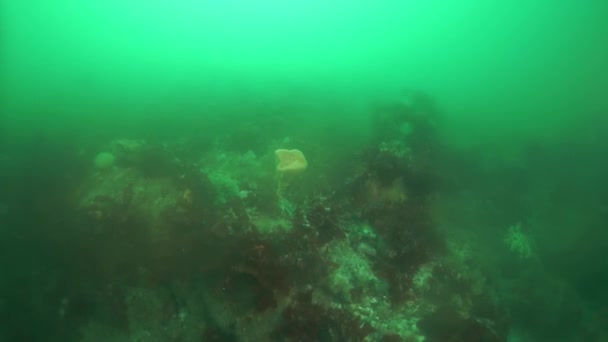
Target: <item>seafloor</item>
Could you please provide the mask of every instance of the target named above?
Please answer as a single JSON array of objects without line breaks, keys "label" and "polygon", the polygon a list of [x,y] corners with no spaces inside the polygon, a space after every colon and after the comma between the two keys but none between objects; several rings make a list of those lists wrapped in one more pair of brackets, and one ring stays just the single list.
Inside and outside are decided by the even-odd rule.
[{"label": "seafloor", "polygon": [[[20,159],[5,153],[1,215],[3,266],[0,338],[4,341],[511,341],[572,340],[559,329],[567,323],[580,341],[600,341],[602,314],[583,305],[575,290],[544,267],[529,228],[543,218],[542,213],[531,214],[530,195],[523,197],[521,169],[496,169],[446,146],[437,134],[443,116],[428,96],[418,94],[405,101],[379,103],[371,110],[370,135],[354,137],[343,122],[313,124],[278,115],[254,115],[237,120],[221,119],[182,135],[159,136],[140,132],[82,141],[40,135]],[[308,166],[290,173],[277,169],[276,149],[300,149]],[[531,159],[539,149],[530,148]]]}]

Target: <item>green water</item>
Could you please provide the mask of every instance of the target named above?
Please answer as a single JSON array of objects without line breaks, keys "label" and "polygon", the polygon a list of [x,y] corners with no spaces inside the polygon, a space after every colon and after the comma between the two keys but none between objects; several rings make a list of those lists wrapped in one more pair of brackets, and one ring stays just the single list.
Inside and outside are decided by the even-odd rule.
[{"label": "green water", "polygon": [[299,3],[230,1],[219,4],[203,1],[174,4],[162,1],[105,2],[37,1],[36,5],[5,1],[3,5],[3,74],[6,100],[11,116],[31,115],[35,105],[76,117],[106,116],[124,111],[130,116],[150,116],[149,107],[161,106],[171,100],[183,105],[179,111],[165,110],[172,116],[195,112],[204,100],[233,102],[231,95],[246,93],[251,97],[272,99],[307,95],[344,106],[355,105],[351,99],[393,95],[405,87],[424,88],[445,104],[459,129],[468,132],[457,136],[470,136],[469,125],[476,125],[474,132],[485,131],[484,137],[561,133],[579,117],[605,109],[603,98],[606,87],[608,51],[604,42],[606,5],[599,1],[576,3],[566,1],[530,3],[519,1],[496,5],[467,1],[355,2]]},{"label": "green water", "polygon": [[[4,0],[0,6],[0,341],[85,341],[342,340],[353,316],[373,328],[368,341],[427,337],[426,341],[471,340],[466,329],[474,323],[485,328],[481,341],[599,341],[606,338],[607,282],[608,161],[608,4],[603,1],[392,1],[192,1],[148,1]],[[225,275],[240,285],[211,300],[222,270],[243,267],[239,247],[262,255],[272,244],[289,245],[296,239],[309,242],[301,249],[332,254],[310,263],[348,265],[306,280],[325,308],[369,304],[375,316],[344,309],[347,315],[330,314],[318,335],[302,335],[280,304],[259,312],[251,308],[249,294],[260,287],[274,294],[276,302],[289,302],[260,267]],[[390,310],[360,298],[379,300],[397,288],[385,273],[400,274],[407,280],[437,263],[467,275],[468,298],[438,274],[438,300],[420,300],[435,307],[458,306],[458,320],[442,311],[417,312],[418,328],[405,327],[415,316],[399,317],[396,295]],[[398,268],[399,248],[389,242],[401,239],[399,212],[411,212],[421,207],[431,224],[410,234],[429,250],[405,255],[422,260],[406,270]],[[301,178],[287,180],[274,172],[274,149],[301,148],[310,165]],[[222,236],[220,251],[202,255],[186,241],[207,241],[221,222],[232,222]],[[244,318],[289,323],[291,334],[270,328],[251,331]],[[315,203],[340,213],[334,219],[314,220]],[[271,268],[289,281],[296,279],[288,262]],[[94,159],[102,152],[110,152],[116,160],[95,168]],[[261,237],[240,236],[240,229],[251,224],[263,232]],[[423,118],[398,116],[409,107],[425,113]],[[277,182],[290,182],[292,193],[279,194]],[[287,252],[275,247],[271,255],[289,260]],[[335,233],[326,233],[326,220],[337,226]],[[303,283],[289,287],[292,292],[306,291]],[[298,228],[318,232],[299,237]],[[313,310],[293,305],[299,315]],[[379,214],[378,207],[402,209]],[[412,287],[420,299],[430,294]],[[454,323],[436,326],[443,316]],[[234,308],[223,313],[222,303],[229,303]],[[318,234],[322,242],[306,240]]]}]

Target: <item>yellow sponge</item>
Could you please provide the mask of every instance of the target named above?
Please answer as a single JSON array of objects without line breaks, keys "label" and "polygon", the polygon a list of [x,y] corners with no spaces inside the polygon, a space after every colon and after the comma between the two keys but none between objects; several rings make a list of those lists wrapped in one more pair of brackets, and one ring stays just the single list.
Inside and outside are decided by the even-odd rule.
[{"label": "yellow sponge", "polygon": [[280,198],[283,192],[292,180],[294,176],[299,174],[306,170],[308,166],[308,163],[303,153],[299,150],[295,149],[291,150],[283,149],[278,149],[275,151],[276,163],[276,169],[279,175],[277,194]]},{"label": "yellow sponge", "polygon": [[283,149],[277,149],[275,153],[277,164],[277,171],[284,174],[295,174],[303,172],[308,167],[308,163],[303,153],[299,150],[295,149],[291,150]]}]

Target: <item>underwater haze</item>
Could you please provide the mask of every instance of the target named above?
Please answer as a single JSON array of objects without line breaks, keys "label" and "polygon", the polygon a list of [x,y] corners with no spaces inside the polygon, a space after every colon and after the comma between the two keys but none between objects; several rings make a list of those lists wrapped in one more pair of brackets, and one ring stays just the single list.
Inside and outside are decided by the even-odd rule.
[{"label": "underwater haze", "polygon": [[535,342],[608,341],[608,230],[608,1],[351,0],[223,0],[46,0],[0,1],[0,341],[431,341]]},{"label": "underwater haze", "polygon": [[[603,1],[512,1],[505,3],[482,3],[478,1],[221,1],[37,1],[24,3],[5,0],[2,12],[2,79],[5,111],[13,118],[31,117],[41,109],[74,117],[103,117],[113,121],[116,116],[151,116],[150,109],[168,101],[191,104],[178,109],[166,108],[158,115],[175,117],[191,115],[205,101],[233,102],[231,95],[274,99],[288,97],[310,97],[307,102],[328,102],[341,107],[364,106],[366,100],[412,88],[422,88],[433,93],[448,110],[453,132],[461,138],[480,135],[487,139],[498,136],[560,134],[574,123],[607,109],[605,90],[608,86],[608,49],[605,43],[607,6]],[[339,115],[318,109],[313,115]],[[347,119],[356,120],[356,115],[349,112]]]}]

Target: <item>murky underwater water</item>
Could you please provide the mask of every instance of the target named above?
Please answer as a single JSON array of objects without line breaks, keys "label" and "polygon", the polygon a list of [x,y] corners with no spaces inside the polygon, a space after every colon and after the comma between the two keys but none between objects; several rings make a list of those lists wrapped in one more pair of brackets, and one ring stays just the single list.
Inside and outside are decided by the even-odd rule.
[{"label": "murky underwater water", "polygon": [[0,3],[0,341],[118,341],[122,340],[195,341],[448,341],[605,341],[607,259],[606,255],[607,178],[608,45],[606,41],[608,6],[600,1],[547,1],[486,4],[475,1],[241,1],[52,1]]}]

